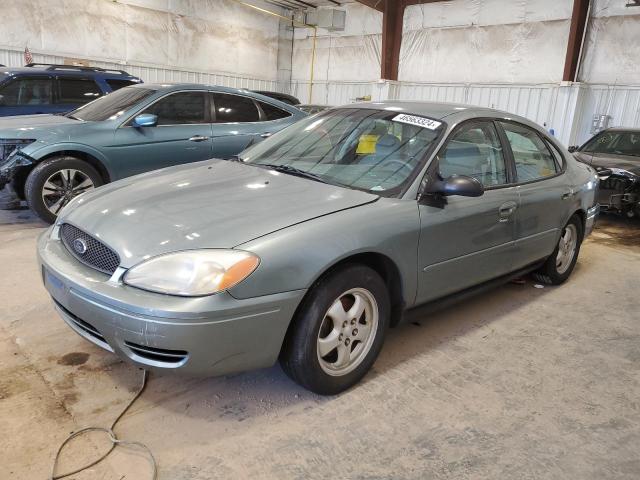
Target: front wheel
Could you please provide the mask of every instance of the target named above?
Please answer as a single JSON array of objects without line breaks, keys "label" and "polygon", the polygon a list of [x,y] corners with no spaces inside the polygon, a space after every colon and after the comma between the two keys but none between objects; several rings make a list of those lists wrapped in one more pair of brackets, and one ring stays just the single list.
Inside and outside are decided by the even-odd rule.
[{"label": "front wheel", "polygon": [[562,231],[558,243],[554,251],[541,268],[533,274],[534,278],[543,283],[550,285],[558,285],[564,282],[571,274],[575,266],[583,237],[583,225],[581,220],[578,215],[573,215]]},{"label": "front wheel", "polygon": [[103,184],[101,176],[91,165],[84,161],[73,157],[63,156],[53,158],[43,161],[32,170],[27,178],[25,186],[25,194],[29,207],[43,220],[48,223],[53,223],[64,206],[78,195]]},{"label": "front wheel", "polygon": [[281,357],[281,363],[284,370],[292,379],[304,387],[318,394],[328,395],[340,393],[357,383],[369,370],[380,352],[389,323],[390,311],[389,295],[384,281],[376,272],[367,266],[354,264],[338,268],[317,282],[302,303],[286,340]]}]

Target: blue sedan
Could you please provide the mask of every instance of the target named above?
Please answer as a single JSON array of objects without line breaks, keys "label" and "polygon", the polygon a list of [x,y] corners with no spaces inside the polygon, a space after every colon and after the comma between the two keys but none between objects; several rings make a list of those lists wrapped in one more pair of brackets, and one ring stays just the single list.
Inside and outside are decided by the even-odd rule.
[{"label": "blue sedan", "polygon": [[64,115],[32,115],[0,118],[0,188],[10,181],[18,196],[26,199],[33,212],[50,224],[70,200],[81,193],[106,183],[137,174],[174,165],[216,158],[227,159],[307,115],[292,106],[268,97],[244,90],[192,84],[145,84],[123,88]]}]

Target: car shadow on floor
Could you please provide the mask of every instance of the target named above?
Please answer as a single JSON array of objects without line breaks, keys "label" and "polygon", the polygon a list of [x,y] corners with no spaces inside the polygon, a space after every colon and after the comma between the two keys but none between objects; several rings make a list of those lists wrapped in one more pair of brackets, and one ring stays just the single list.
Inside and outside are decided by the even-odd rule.
[{"label": "car shadow on floor", "polygon": [[[348,396],[358,388],[366,388],[369,383],[430,350],[439,348],[448,343],[459,341],[469,334],[479,329],[486,329],[486,335],[492,335],[491,323],[531,302],[538,301],[554,287],[534,288],[536,282],[527,276],[523,284],[510,283],[493,289],[440,311],[389,330],[381,353],[373,368],[362,381],[351,390],[338,396],[324,397],[312,393],[297,385],[287,377],[278,365],[266,369],[213,378],[186,378],[163,373],[152,373],[148,391],[144,393],[146,409],[158,409],[210,421],[215,419],[241,422],[267,416],[289,415],[292,411],[318,408],[343,396]],[[133,369],[125,363],[118,367],[109,369],[107,373],[113,377],[114,384],[124,384],[130,390],[135,383]]]}]

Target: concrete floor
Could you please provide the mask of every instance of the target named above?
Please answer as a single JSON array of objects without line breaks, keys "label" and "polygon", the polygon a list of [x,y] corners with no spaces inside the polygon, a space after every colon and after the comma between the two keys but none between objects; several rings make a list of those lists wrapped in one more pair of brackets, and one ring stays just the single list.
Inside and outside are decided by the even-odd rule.
[{"label": "concrete floor", "polygon": [[[306,392],[289,381],[279,367],[223,378],[197,380],[153,375],[146,391],[115,430],[124,438],[147,443],[158,459],[160,480],[251,478],[304,479],[324,478],[393,479],[640,479],[640,223],[632,230],[623,221],[607,219],[585,244],[571,281],[558,288],[536,289],[530,279],[523,285],[510,284],[415,323],[391,330],[380,358],[362,384],[341,396],[324,398]],[[47,478],[56,446],[72,431],[87,425],[109,425],[139,384],[140,372],[75,335],[56,315],[41,284],[34,256],[35,241],[43,226],[26,211],[0,212],[0,452],[1,478],[18,479]],[[73,479],[146,479],[149,466],[140,452],[121,449],[104,463]],[[96,435],[73,444],[62,465],[65,470],[90,458],[107,445],[103,437]]]}]

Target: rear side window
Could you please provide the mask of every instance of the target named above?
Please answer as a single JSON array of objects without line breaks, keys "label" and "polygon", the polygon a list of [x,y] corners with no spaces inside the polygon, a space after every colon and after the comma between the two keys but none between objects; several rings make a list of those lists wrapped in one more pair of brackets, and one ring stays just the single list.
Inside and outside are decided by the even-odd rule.
[{"label": "rear side window", "polygon": [[206,97],[204,92],[179,92],[167,96],[156,102],[143,112],[146,113],[157,115],[158,119],[158,125],[200,124],[204,123],[208,123],[206,116]]},{"label": "rear side window", "polygon": [[53,83],[51,77],[42,77],[36,78],[22,78],[14,80],[0,88],[0,106],[16,106],[39,105],[47,105],[52,103],[52,91]]},{"label": "rear side window", "polygon": [[106,83],[111,87],[112,91],[118,90],[118,89],[129,86],[133,85],[137,85],[139,83],[130,80],[112,79],[105,79]]},{"label": "rear side window", "polygon": [[275,120],[288,117],[291,115],[290,113],[285,111],[270,104],[262,102],[258,102],[264,114],[267,121],[271,120]]},{"label": "rear side window", "polygon": [[553,156],[545,143],[535,131],[524,126],[511,123],[501,122],[504,129],[512,150],[515,164],[518,182],[526,182],[536,180],[554,175],[559,171]]},{"label": "rear side window", "polygon": [[56,103],[69,104],[82,104],[87,103],[101,96],[102,92],[94,80],[86,79],[60,78],[58,80],[58,99]]},{"label": "rear side window", "polygon": [[217,93],[211,93],[214,104],[216,119],[216,123],[247,122],[259,122],[259,114],[254,101],[250,98],[238,95],[233,95]]}]

